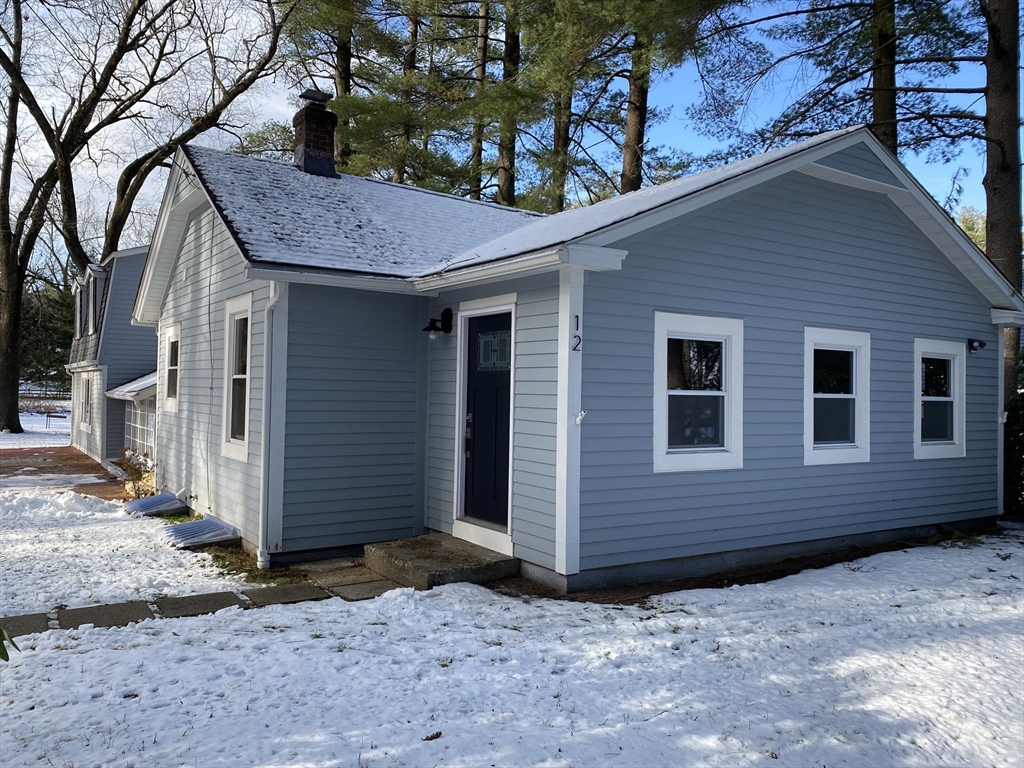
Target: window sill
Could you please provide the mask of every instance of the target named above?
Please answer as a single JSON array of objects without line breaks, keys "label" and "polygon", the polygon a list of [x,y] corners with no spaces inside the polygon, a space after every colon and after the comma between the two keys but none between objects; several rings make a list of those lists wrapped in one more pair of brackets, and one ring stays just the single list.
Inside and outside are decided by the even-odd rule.
[{"label": "window sill", "polygon": [[743,468],[743,458],[741,452],[718,449],[678,452],[674,452],[655,455],[653,465],[653,472],[658,473],[737,469]]},{"label": "window sill", "polygon": [[810,450],[805,450],[804,465],[822,465],[848,463],[861,463],[870,462],[870,446],[841,446],[817,446]]},{"label": "window sill", "polygon": [[178,398],[165,398],[163,405],[163,410],[166,412],[178,412]]},{"label": "window sill", "polygon": [[244,462],[248,462],[248,446],[247,442],[235,441],[223,441],[221,448],[221,455],[225,457]]},{"label": "window sill", "polygon": [[915,444],[914,451],[914,460],[921,460],[951,458],[962,458],[966,456],[964,443],[950,442],[935,443]]}]

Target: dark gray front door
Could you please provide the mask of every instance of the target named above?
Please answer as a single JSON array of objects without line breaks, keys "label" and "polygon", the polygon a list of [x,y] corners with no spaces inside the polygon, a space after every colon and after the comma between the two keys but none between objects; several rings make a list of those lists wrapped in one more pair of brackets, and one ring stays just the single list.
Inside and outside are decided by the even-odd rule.
[{"label": "dark gray front door", "polygon": [[511,312],[468,318],[465,432],[465,466],[464,515],[506,527],[508,517],[509,445],[511,373]]}]

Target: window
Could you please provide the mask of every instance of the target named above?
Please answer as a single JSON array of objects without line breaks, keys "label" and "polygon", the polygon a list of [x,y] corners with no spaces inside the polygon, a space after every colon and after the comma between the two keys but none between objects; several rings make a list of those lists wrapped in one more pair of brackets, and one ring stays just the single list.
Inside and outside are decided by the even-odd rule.
[{"label": "window", "polygon": [[164,410],[171,411],[178,411],[178,398],[180,387],[180,360],[181,356],[180,341],[180,326],[176,324],[166,328],[164,332],[164,390],[163,394]]},{"label": "window", "polygon": [[75,297],[74,337],[79,339],[83,334],[84,327],[83,318],[85,306],[85,297],[82,283],[77,279],[73,289]]},{"label": "window", "polygon": [[98,328],[99,298],[98,284],[99,282],[95,274],[90,273],[87,282],[88,304],[88,333],[92,334],[96,332]]},{"label": "window", "polygon": [[868,333],[805,327],[804,390],[804,465],[862,462],[870,461],[870,337]]},{"label": "window", "polygon": [[654,395],[654,472],[667,472],[741,468],[743,464],[742,425],[743,403],[742,378],[743,350],[743,320],[655,312]]},{"label": "window", "polygon": [[251,294],[226,301],[225,325],[226,343],[224,405],[224,436],[222,451],[224,455],[244,461],[248,459],[247,438],[249,387],[249,377]]},{"label": "window", "polygon": [[959,342],[915,339],[914,350],[915,380],[914,459],[952,458],[965,456],[966,344]]},{"label": "window", "polygon": [[88,375],[82,375],[80,379],[81,383],[79,393],[79,422],[84,431],[91,432],[92,400],[92,376]]}]

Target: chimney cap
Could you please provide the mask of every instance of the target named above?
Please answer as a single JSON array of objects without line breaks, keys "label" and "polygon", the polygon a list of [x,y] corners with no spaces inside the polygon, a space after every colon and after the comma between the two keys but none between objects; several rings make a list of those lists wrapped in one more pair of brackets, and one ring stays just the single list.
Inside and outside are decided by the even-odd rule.
[{"label": "chimney cap", "polygon": [[313,88],[308,88],[299,95],[300,98],[313,103],[324,104],[332,98],[332,94]]}]

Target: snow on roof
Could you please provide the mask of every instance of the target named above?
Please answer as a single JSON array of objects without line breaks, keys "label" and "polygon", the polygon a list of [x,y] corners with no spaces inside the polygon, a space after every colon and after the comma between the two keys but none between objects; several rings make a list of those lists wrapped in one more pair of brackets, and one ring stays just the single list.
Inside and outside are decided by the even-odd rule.
[{"label": "snow on roof", "polygon": [[146,390],[157,387],[157,372],[155,371],[135,380],[119,386],[105,392],[106,396],[114,399],[125,400],[131,400],[135,398]]},{"label": "snow on roof", "polygon": [[567,243],[615,224],[672,203],[721,183],[852,133],[867,130],[862,127],[854,127],[830,132],[740,161],[668,182],[533,221],[511,233],[507,233],[480,245],[468,249],[452,259],[432,266],[417,276],[423,276],[534,252],[563,243]]},{"label": "snow on roof", "polygon": [[183,149],[248,260],[270,264],[354,272],[403,278],[418,275],[436,264],[537,220],[538,214],[382,181],[345,175],[326,177],[308,174],[289,164],[189,145]]}]

